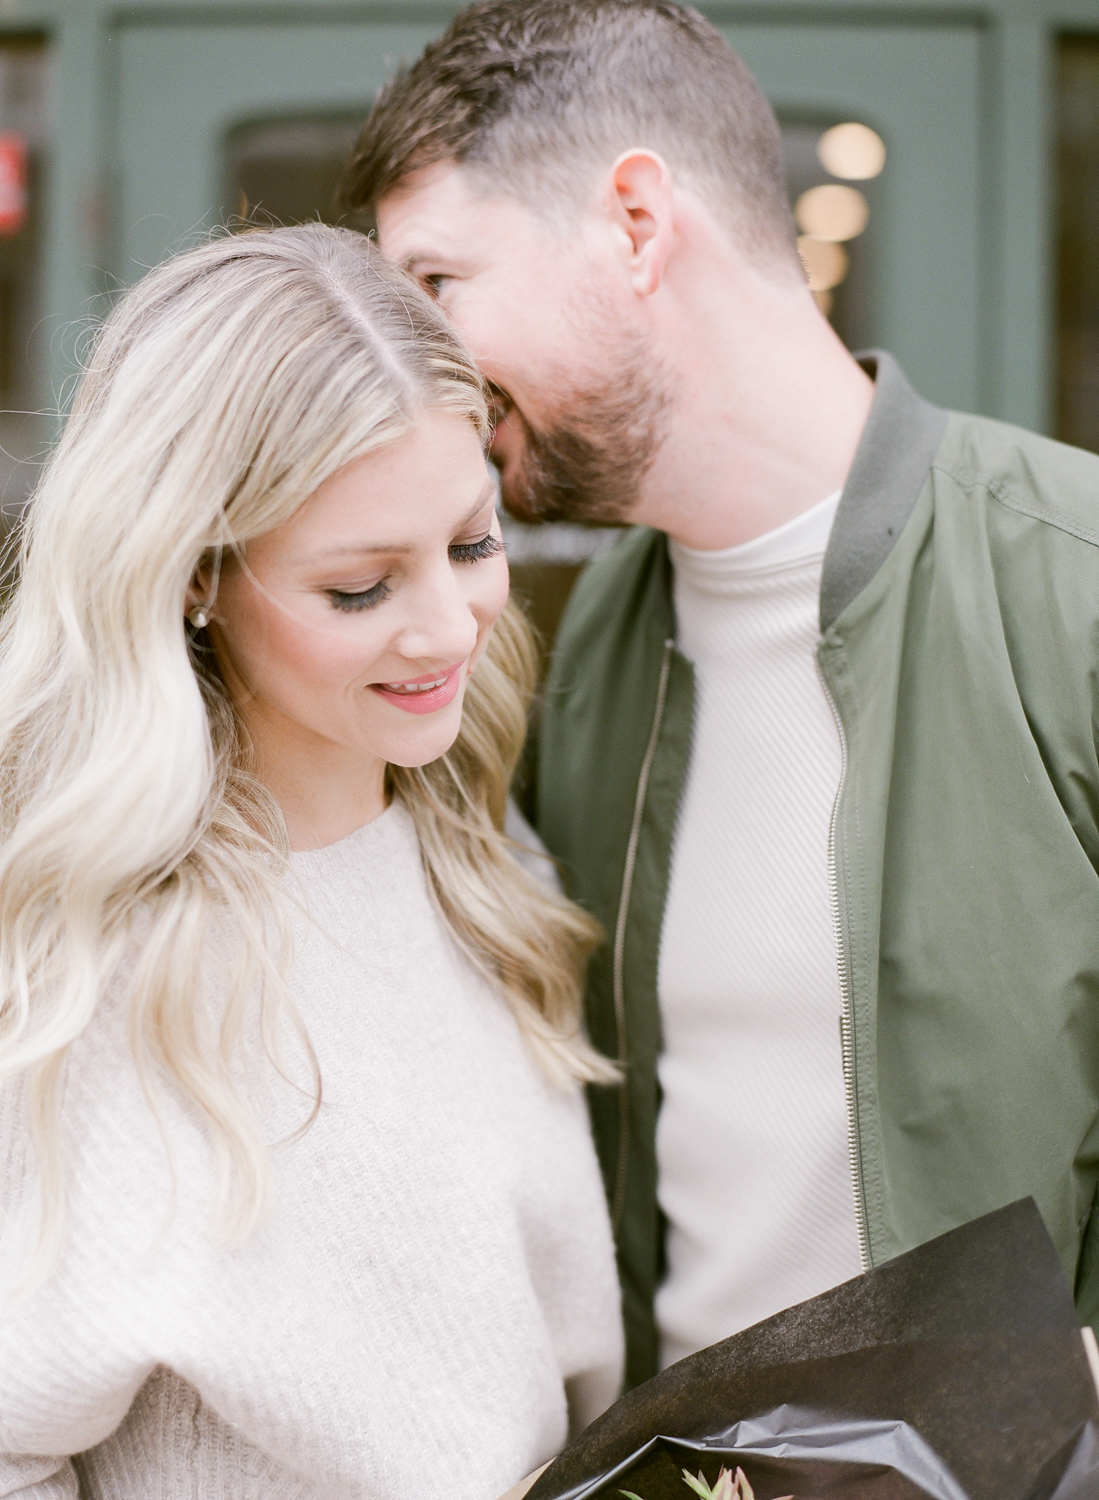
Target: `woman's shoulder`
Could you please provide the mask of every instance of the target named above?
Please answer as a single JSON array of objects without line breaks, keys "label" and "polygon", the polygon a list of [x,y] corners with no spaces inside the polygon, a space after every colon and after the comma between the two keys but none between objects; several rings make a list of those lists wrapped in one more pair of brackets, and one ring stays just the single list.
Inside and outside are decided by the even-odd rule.
[{"label": "woman's shoulder", "polygon": [[63,1054],[53,1101],[31,1068],[0,1083],[0,1218],[11,1229],[15,1220],[38,1215],[41,1172],[33,1125],[38,1100],[55,1109],[58,1126],[58,1160],[65,1205],[64,1222],[87,1246],[102,1241],[105,1251],[123,1263],[145,1252],[178,1214],[185,1218],[195,1205],[216,1192],[216,1173],[206,1133],[195,1111],[172,1085],[154,1051],[142,1047],[135,1033],[134,983],[140,950],[136,936],[118,971],[104,987],[90,1019]]}]

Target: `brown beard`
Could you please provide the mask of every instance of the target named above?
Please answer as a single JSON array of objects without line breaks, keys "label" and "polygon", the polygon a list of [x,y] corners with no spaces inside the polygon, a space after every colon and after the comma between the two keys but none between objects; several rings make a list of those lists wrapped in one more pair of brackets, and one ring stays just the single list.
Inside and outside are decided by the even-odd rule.
[{"label": "brown beard", "polygon": [[525,440],[517,471],[502,492],[507,509],[525,522],[567,521],[601,525],[626,525],[641,484],[666,435],[671,405],[669,394],[640,350],[633,349],[630,358],[620,359],[618,376],[600,386],[571,390],[560,404],[554,426],[538,431],[514,408],[510,417],[521,422]]}]

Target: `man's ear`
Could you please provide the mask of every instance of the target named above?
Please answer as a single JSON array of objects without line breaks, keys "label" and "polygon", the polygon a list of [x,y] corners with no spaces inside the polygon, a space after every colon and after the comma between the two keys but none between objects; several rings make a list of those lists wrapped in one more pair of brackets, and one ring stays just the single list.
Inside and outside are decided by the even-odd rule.
[{"label": "man's ear", "polygon": [[607,181],[606,204],[612,218],[624,236],[631,280],[639,295],[652,295],[661,283],[672,242],[674,225],[672,175],[663,157],[649,150],[632,149],[621,154],[613,164]]}]

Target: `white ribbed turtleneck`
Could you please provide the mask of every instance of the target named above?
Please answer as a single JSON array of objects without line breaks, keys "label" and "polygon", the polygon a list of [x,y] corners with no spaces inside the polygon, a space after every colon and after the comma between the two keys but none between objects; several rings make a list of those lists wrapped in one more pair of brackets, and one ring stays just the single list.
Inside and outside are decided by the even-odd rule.
[{"label": "white ribbed turtleneck", "polygon": [[841,998],[827,875],[829,824],[841,773],[841,746],[836,722],[817,673],[818,601],[823,556],[839,499],[838,493],[780,528],[739,547],[707,553],[672,544],[679,649],[695,664],[696,714],[691,762],[677,829],[658,973],[665,1048],[658,1068],[663,1097],[657,1136],[660,1204],[668,1221],[668,1273],[656,1300],[664,1363],[672,1362],[861,1271],[851,1180],[839,1025]]}]

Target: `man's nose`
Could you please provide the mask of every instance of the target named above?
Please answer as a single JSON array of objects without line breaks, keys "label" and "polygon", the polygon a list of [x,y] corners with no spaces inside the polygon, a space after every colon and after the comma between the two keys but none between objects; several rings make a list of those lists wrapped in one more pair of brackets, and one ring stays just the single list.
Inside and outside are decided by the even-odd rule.
[{"label": "man's nose", "polygon": [[509,463],[520,458],[524,442],[523,423],[511,402],[495,423],[493,437],[490,449],[490,456],[502,471]]},{"label": "man's nose", "polygon": [[494,429],[505,419],[512,408],[513,402],[509,394],[490,380],[488,384],[489,408],[490,422]]}]

